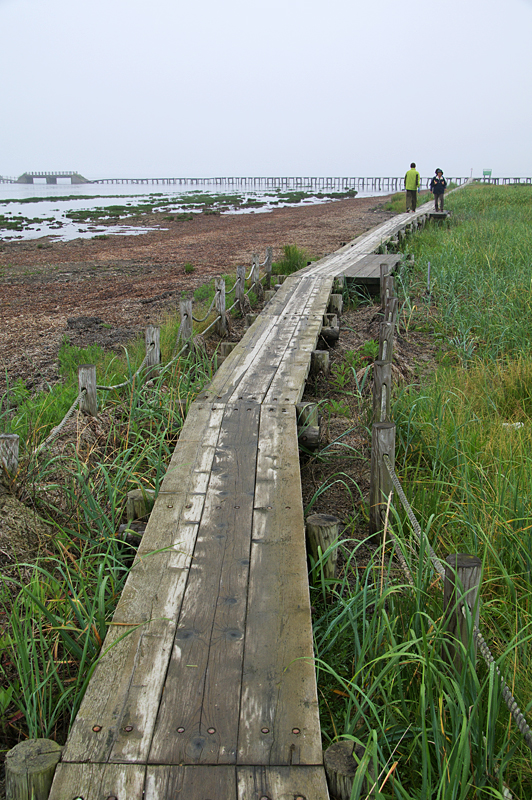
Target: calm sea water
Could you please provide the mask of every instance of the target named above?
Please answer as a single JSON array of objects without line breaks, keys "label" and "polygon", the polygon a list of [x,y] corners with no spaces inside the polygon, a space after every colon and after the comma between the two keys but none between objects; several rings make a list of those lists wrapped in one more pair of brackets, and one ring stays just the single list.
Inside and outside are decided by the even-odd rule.
[{"label": "calm sea water", "polygon": [[[268,213],[275,207],[281,207],[288,204],[281,201],[273,190],[240,190],[227,186],[197,186],[186,189],[182,187],[152,184],[133,185],[129,184],[93,184],[73,185],[59,182],[55,185],[0,183],[0,216],[10,220],[18,220],[22,226],[22,230],[5,229],[0,223],[0,240],[6,241],[29,240],[49,236],[58,241],[65,241],[77,238],[90,238],[100,235],[140,235],[154,228],[136,227],[123,222],[116,225],[103,225],[96,222],[81,222],[69,219],[66,215],[68,211],[104,208],[115,205],[134,206],[143,202],[157,203],[157,199],[164,200],[159,209],[169,214],[183,212],[202,213],[183,205],[191,195],[203,194],[218,195],[239,195],[245,201],[249,199],[263,201],[265,205],[255,209],[229,208],[225,213]],[[302,201],[300,205],[329,202],[323,199],[309,198]],[[387,193],[360,193],[356,196],[374,196]]]}]

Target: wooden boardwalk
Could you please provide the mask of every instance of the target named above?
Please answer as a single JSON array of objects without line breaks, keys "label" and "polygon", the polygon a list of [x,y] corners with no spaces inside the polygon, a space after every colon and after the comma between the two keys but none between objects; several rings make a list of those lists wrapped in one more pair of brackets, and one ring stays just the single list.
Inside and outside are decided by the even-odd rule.
[{"label": "wooden boardwalk", "polygon": [[323,765],[313,651],[295,406],[301,398],[336,276],[354,273],[375,272],[375,260],[367,257],[374,249],[412,224],[414,214],[396,217],[296,275],[289,277],[190,409],[103,647],[103,654],[91,680],[56,771],[50,799],[117,800],[153,800],[166,797],[199,800],[325,800],[329,798]]}]

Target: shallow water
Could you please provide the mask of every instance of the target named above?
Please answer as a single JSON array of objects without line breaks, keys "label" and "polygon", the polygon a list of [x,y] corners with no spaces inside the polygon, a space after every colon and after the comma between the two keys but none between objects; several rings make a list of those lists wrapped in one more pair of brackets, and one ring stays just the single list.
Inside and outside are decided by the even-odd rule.
[{"label": "shallow water", "polygon": [[[104,209],[114,205],[135,207],[140,203],[155,204],[154,210],[169,214],[184,213],[201,213],[201,208],[192,208],[184,205],[194,195],[207,194],[211,196],[238,195],[244,201],[255,200],[265,204],[259,207],[242,208],[229,205],[227,210],[220,213],[266,213],[274,209],[295,204],[282,201],[274,190],[238,190],[233,186],[197,186],[185,189],[167,185],[134,185],[91,184],[73,185],[59,182],[55,185],[0,183],[0,216],[4,216],[7,224],[20,224],[21,230],[6,228],[0,218],[0,241],[32,240],[47,236],[56,241],[66,241],[78,238],[92,238],[103,235],[140,235],[153,230],[154,226],[142,227],[129,225],[122,218],[116,225],[100,224],[94,220],[82,221],[69,219],[68,212],[92,209]],[[318,203],[331,202],[330,198],[310,197],[294,205],[306,205]],[[384,195],[389,192],[370,193],[358,192],[357,197]],[[156,205],[160,198],[161,206]]]}]

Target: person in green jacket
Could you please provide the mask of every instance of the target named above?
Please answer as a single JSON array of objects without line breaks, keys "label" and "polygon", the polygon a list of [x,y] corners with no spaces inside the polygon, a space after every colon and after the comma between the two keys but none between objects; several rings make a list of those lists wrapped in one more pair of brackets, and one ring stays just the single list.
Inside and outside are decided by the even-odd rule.
[{"label": "person in green jacket", "polygon": [[413,161],[405,176],[406,204],[406,211],[408,212],[416,210],[417,200],[417,194],[421,179],[419,173],[416,169],[416,165]]}]

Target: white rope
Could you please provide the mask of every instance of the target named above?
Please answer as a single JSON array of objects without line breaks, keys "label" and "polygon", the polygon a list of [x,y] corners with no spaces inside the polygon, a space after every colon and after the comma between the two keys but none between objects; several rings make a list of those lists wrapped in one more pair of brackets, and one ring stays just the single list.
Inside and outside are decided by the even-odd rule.
[{"label": "white rope", "polygon": [[132,377],[122,383],[111,386],[97,385],[96,388],[103,391],[109,391],[125,387],[129,385],[140,373],[146,364],[149,357],[150,352],[156,345],[152,342],[149,347],[145,356],[141,364],[137,370]]}]

